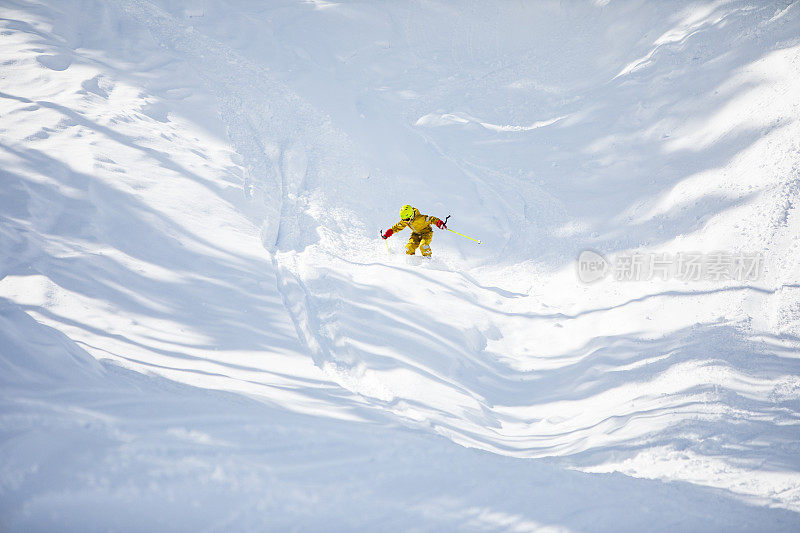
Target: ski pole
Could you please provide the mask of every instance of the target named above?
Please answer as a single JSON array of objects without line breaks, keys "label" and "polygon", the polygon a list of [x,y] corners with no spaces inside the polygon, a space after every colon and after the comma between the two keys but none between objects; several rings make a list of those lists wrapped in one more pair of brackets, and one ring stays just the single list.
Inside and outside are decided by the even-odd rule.
[{"label": "ski pole", "polygon": [[482,241],[478,240],[468,236],[464,235],[449,228],[444,228],[448,231],[455,233],[461,236],[474,241],[478,243],[478,244],[482,244]]},{"label": "ski pole", "polygon": [[[387,252],[387,253],[391,253],[389,247],[388,248],[388,243],[386,239],[383,239],[383,240],[386,246]],[[382,229],[378,231],[382,238],[383,238],[383,233]]]}]

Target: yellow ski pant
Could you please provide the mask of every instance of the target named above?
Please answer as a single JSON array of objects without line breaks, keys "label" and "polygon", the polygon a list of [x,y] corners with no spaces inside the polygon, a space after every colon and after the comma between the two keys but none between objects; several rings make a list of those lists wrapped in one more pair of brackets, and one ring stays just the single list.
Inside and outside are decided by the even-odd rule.
[{"label": "yellow ski pant", "polygon": [[406,246],[406,254],[411,255],[415,255],[416,250],[419,246],[422,255],[426,257],[430,257],[432,253],[430,246],[434,232],[430,231],[429,232],[419,233],[412,233]]}]

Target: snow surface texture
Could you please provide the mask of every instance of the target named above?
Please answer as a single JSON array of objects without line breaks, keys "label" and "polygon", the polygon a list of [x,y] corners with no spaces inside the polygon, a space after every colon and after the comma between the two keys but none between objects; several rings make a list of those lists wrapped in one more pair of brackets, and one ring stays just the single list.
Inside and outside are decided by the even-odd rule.
[{"label": "snow surface texture", "polygon": [[[5,2],[0,7],[0,529],[4,531],[69,530],[469,530],[554,531],[799,530],[800,506],[800,4],[782,1],[393,2],[112,0]],[[765,269],[759,281],[578,281],[574,261],[584,248],[604,253],[761,252]],[[384,242],[377,237],[407,202],[434,216],[452,215],[451,228],[484,241],[483,245],[437,230],[430,263],[401,255],[407,232]]]}]

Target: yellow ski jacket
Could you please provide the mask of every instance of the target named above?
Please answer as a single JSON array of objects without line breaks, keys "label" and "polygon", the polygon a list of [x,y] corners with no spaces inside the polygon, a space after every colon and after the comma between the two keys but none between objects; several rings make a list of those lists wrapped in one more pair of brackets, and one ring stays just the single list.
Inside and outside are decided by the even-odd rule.
[{"label": "yellow ski jacket", "polygon": [[420,234],[432,232],[432,225],[435,225],[440,219],[436,217],[423,215],[414,207],[414,214],[409,221],[402,220],[393,226],[391,228],[393,233],[401,231],[406,227],[409,227],[413,233]]}]

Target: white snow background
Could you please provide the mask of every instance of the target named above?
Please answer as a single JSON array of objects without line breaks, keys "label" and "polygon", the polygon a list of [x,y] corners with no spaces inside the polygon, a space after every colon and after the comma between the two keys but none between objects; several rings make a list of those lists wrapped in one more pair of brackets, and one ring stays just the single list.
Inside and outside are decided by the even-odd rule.
[{"label": "white snow background", "polygon": [[[0,530],[5,531],[485,531],[798,531],[800,521],[800,3],[791,1],[595,1],[5,0],[0,5]],[[578,281],[574,260],[584,248],[606,253],[761,252],[764,272],[759,280]],[[453,215],[448,225],[484,245],[436,229],[431,262],[403,256],[404,232],[383,243],[377,232],[396,222],[405,202],[435,216]]]}]

